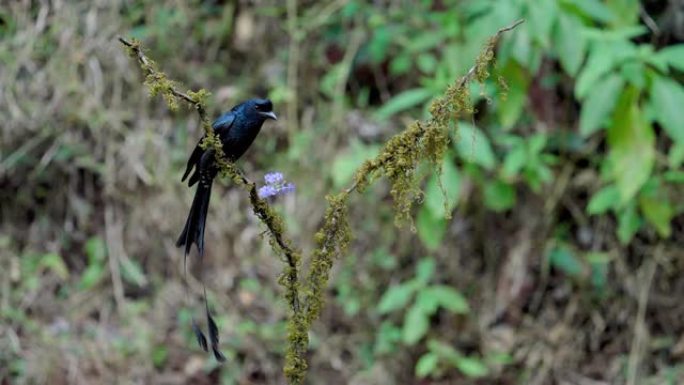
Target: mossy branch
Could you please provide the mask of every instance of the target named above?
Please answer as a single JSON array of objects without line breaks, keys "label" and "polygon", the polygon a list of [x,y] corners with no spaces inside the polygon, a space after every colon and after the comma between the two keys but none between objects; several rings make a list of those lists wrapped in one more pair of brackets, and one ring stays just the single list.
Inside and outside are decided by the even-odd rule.
[{"label": "mossy branch", "polygon": [[[180,91],[175,83],[167,78],[165,74],[158,69],[156,63],[145,55],[139,41],[135,40],[129,41],[119,36],[119,41],[127,48],[129,55],[137,59],[146,77],[145,82],[149,89],[151,96],[161,94],[171,110],[177,109],[179,100],[186,102],[197,110],[205,136],[201,144],[204,149],[210,148],[214,151],[216,162],[221,174],[229,177],[237,184],[242,186],[248,190],[251,204],[254,213],[267,228],[272,248],[280,255],[284,256],[288,265],[279,281],[285,288],[285,295],[294,315],[290,320],[291,325],[300,315],[298,268],[301,260],[301,253],[293,247],[290,240],[285,237],[283,221],[279,214],[272,209],[265,200],[259,197],[256,183],[247,178],[241,170],[225,156],[221,142],[215,135],[212,126],[206,113],[207,100],[210,94],[206,90],[202,89],[196,92],[190,91],[186,93]],[[302,357],[306,349],[306,344],[297,344],[293,349],[297,356]],[[294,331],[301,328],[290,325],[288,329]]]},{"label": "mossy branch", "polygon": [[[305,377],[307,366],[305,355],[308,345],[308,332],[313,322],[319,317],[324,304],[324,295],[334,260],[345,253],[352,236],[348,218],[348,199],[353,191],[362,192],[379,177],[386,176],[390,182],[395,209],[395,221],[398,226],[411,220],[411,209],[421,194],[416,170],[420,162],[428,161],[440,176],[441,162],[449,141],[448,124],[473,111],[469,98],[468,83],[474,80],[482,83],[490,76],[488,69],[494,60],[494,49],[501,35],[521,24],[525,20],[518,20],[513,24],[500,30],[490,38],[471,69],[447,89],[444,94],[433,101],[430,107],[431,117],[426,121],[415,121],[402,132],[389,139],[378,156],[365,162],[356,173],[352,185],[338,194],[327,196],[328,204],[322,226],[315,236],[316,247],[310,258],[310,266],[306,279],[299,283],[298,272],[302,258],[301,253],[286,236],[283,219],[257,193],[257,186],[245,176],[243,172],[227,159],[206,115],[206,104],[209,93],[204,90],[184,93],[157,68],[156,64],[143,53],[139,42],[118,38],[127,48],[131,56],[137,59],[146,76],[145,82],[153,96],[161,93],[171,110],[177,108],[178,101],[184,101],[195,107],[198,112],[205,135],[202,145],[215,151],[217,162],[222,174],[228,176],[237,184],[248,190],[253,211],[267,228],[270,236],[270,244],[277,255],[284,256],[287,265],[278,282],[285,288],[285,297],[292,311],[288,321],[288,344],[284,369],[286,377],[291,384],[301,384]],[[300,283],[303,288],[303,297],[299,298]]]}]

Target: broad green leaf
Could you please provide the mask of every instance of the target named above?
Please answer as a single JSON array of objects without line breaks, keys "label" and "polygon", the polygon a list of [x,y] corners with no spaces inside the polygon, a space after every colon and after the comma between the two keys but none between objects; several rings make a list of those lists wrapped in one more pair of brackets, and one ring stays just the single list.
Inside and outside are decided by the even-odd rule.
[{"label": "broad green leaf", "polygon": [[524,143],[519,143],[510,150],[506,156],[502,169],[502,176],[505,178],[511,178],[517,175],[524,166],[527,159],[527,151],[526,147]]},{"label": "broad green leaf", "polygon": [[462,356],[455,360],[455,365],[462,373],[468,377],[475,378],[483,377],[489,375],[489,370],[485,363],[479,358],[472,357],[466,356]]},{"label": "broad green leaf", "polygon": [[634,87],[639,90],[643,90],[646,85],[646,73],[647,73],[645,65],[639,61],[629,61],[620,66],[620,71],[621,77],[625,79],[628,83]]},{"label": "broad green leaf", "polygon": [[580,277],[583,271],[583,267],[580,261],[570,250],[565,247],[554,248],[549,254],[548,258],[551,265],[569,276],[576,277]]},{"label": "broad green leaf", "polygon": [[615,16],[611,10],[601,1],[595,0],[564,0],[563,3],[574,7],[586,15],[592,18],[597,21],[608,23],[615,20]]},{"label": "broad green leaf", "polygon": [[376,120],[385,120],[397,113],[422,104],[431,97],[433,93],[430,89],[420,88],[408,90],[396,95],[383,106],[376,111],[375,116]]},{"label": "broad green leaf", "polygon": [[510,209],[515,204],[516,198],[516,193],[514,187],[497,179],[492,181],[486,181],[484,188],[484,203],[486,207],[496,212],[501,212]]},{"label": "broad green leaf", "polygon": [[383,295],[378,306],[378,313],[383,314],[388,313],[406,306],[411,298],[415,291],[415,287],[413,285],[405,284],[399,284],[390,287]]},{"label": "broad green leaf", "polygon": [[412,59],[410,55],[404,52],[405,53],[400,54],[391,60],[389,70],[392,75],[402,75],[408,72],[412,67]]},{"label": "broad green leaf", "polygon": [[509,129],[514,126],[520,117],[527,101],[527,93],[529,85],[529,78],[523,67],[515,61],[511,59],[501,71],[501,75],[505,80],[508,86],[508,90],[505,96],[500,99],[498,111],[499,121],[504,129]]},{"label": "broad green leaf", "polygon": [[681,71],[684,71],[684,44],[680,44],[666,47],[656,52],[655,56],[660,59],[667,63],[668,65]]},{"label": "broad green leaf", "polygon": [[637,0],[606,0],[606,5],[612,12],[615,16],[613,26],[631,26],[638,23],[639,15],[639,10],[640,2]]},{"label": "broad green leaf", "polygon": [[63,280],[66,280],[69,276],[69,272],[63,259],[62,256],[56,253],[49,253],[44,255],[40,259],[39,266],[50,270],[54,272],[57,276]]},{"label": "broad green leaf", "polygon": [[435,218],[431,213],[427,206],[422,206],[419,211],[416,222],[418,235],[421,240],[427,249],[431,251],[436,250],[440,245],[443,239],[447,229],[448,221],[442,217]]},{"label": "broad green leaf", "polygon": [[393,352],[396,348],[397,343],[401,341],[402,337],[402,330],[389,321],[386,320],[381,323],[379,329],[376,333],[376,339],[374,348],[375,354],[385,354]]},{"label": "broad green leaf", "polygon": [[605,213],[608,209],[615,208],[619,203],[620,195],[619,191],[615,185],[608,185],[593,195],[587,207],[587,213],[591,215],[596,215]]},{"label": "broad green leaf", "polygon": [[610,149],[609,157],[613,167],[613,174],[620,196],[620,203],[624,204],[631,200],[650,176],[655,158],[655,137],[652,127],[643,117],[638,105],[638,94],[633,90],[626,90],[621,97],[615,110],[612,124],[608,131],[608,142]]},{"label": "broad green leaf", "polygon": [[590,91],[595,87],[598,82],[610,72],[619,64],[631,58],[636,58],[638,54],[636,46],[632,42],[628,41],[606,42],[598,41],[592,43],[587,62],[577,77],[575,88],[575,94],[578,99],[584,100]]},{"label": "broad green leaf", "polygon": [[605,42],[624,42],[648,33],[648,29],[646,27],[639,25],[631,26],[619,28],[611,28],[611,29],[596,27],[587,27],[582,32],[583,35],[590,40],[602,41]]},{"label": "broad green leaf", "polygon": [[645,194],[640,197],[639,204],[641,211],[648,222],[653,225],[661,237],[666,238],[670,236],[671,232],[671,226],[670,224],[674,214],[672,203],[666,198],[656,192],[653,194]]},{"label": "broad green leaf", "polygon": [[104,269],[103,265],[99,264],[90,264],[84,271],[81,277],[79,287],[84,290],[88,290],[96,285],[104,275]]},{"label": "broad green leaf", "polygon": [[88,239],[85,245],[85,251],[88,257],[89,263],[92,264],[98,262],[104,261],[107,253],[106,245],[100,237],[95,236]]},{"label": "broad green leaf", "polygon": [[434,296],[429,287],[424,288],[418,292],[415,303],[415,306],[419,307],[425,314],[430,315],[434,314],[438,309],[440,305],[438,298]]},{"label": "broad green leaf", "polygon": [[591,89],[587,97],[582,104],[580,119],[580,131],[583,136],[589,136],[602,127],[602,126],[613,111],[624,84],[624,80],[619,76],[615,74],[611,74]]},{"label": "broad green leaf", "polygon": [[404,320],[402,339],[405,344],[409,345],[413,345],[419,341],[427,333],[429,326],[429,316],[424,313],[421,308],[414,306],[406,313]]},{"label": "broad green leaf", "polygon": [[547,48],[550,46],[551,36],[551,31],[556,19],[558,13],[556,0],[532,0],[528,2],[528,20],[534,41],[535,40],[540,43],[542,47]]},{"label": "broad green leaf", "polygon": [[127,258],[121,260],[121,269],[122,277],[128,282],[134,283],[139,286],[143,286],[147,284],[147,279],[141,267],[138,262]]},{"label": "broad green leaf", "polygon": [[387,51],[389,47],[392,42],[393,36],[392,32],[388,26],[384,25],[380,25],[373,29],[373,34],[368,44],[368,51],[369,51],[371,60],[376,63],[382,62],[385,59]]},{"label": "broad green leaf", "polygon": [[433,257],[425,257],[420,260],[417,265],[416,270],[416,280],[422,284],[422,285],[426,285],[432,278],[436,269],[436,263]]},{"label": "broad green leaf", "polygon": [[434,55],[430,53],[421,53],[417,58],[416,64],[419,70],[426,74],[432,74],[437,66],[438,62]]},{"label": "broad green leaf", "polygon": [[418,378],[423,378],[432,373],[437,367],[439,359],[438,355],[432,352],[428,352],[420,357],[415,367],[415,373]]},{"label": "broad green leaf", "polygon": [[554,34],[554,48],[556,51],[561,65],[568,74],[574,77],[578,72],[586,54],[587,46],[587,41],[580,32],[584,27],[581,21],[576,17],[566,13],[561,13],[558,19]]},{"label": "broad green leaf", "polygon": [[496,158],[490,142],[487,136],[478,128],[466,122],[458,122],[458,137],[453,141],[460,157],[465,161],[477,164],[487,170],[492,170],[496,165]]},{"label": "broad green leaf", "polygon": [[635,204],[630,204],[618,214],[618,240],[624,245],[628,244],[641,226],[641,219],[638,215]]},{"label": "broad green leaf", "polygon": [[684,171],[666,171],[663,175],[663,180],[670,183],[676,183],[680,184],[684,183]]},{"label": "broad green leaf", "polygon": [[446,198],[438,185],[438,175],[433,175],[428,181],[425,190],[425,204],[432,216],[436,219],[441,219],[448,218],[458,201],[461,183],[461,179],[457,169],[451,160],[449,156],[445,156],[442,166],[442,173],[441,177],[442,185],[446,193]]},{"label": "broad green leaf", "polygon": [[668,154],[668,164],[671,169],[676,169],[680,167],[684,161],[684,142],[675,142],[671,148]]},{"label": "broad green leaf", "polygon": [[435,285],[429,287],[424,290],[431,297],[435,299],[440,306],[456,314],[465,314],[469,313],[470,309],[469,305],[466,299],[458,290],[446,285]]},{"label": "broad green leaf", "polygon": [[684,87],[680,84],[670,79],[663,77],[656,77],[653,82],[651,90],[651,107],[655,113],[657,120],[663,128],[674,141],[678,143],[684,143],[684,115],[683,111],[684,105]]}]

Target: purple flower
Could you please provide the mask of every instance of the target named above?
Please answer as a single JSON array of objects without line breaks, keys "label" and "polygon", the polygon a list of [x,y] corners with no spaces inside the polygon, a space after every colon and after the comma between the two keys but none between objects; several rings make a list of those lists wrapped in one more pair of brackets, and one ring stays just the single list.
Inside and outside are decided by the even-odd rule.
[{"label": "purple flower", "polygon": [[264,175],[264,180],[266,184],[258,189],[258,193],[259,197],[263,199],[293,192],[295,191],[295,185],[289,182],[285,182],[283,174],[279,172],[271,172]]},{"label": "purple flower", "polygon": [[264,186],[263,186],[258,189],[258,193],[259,197],[263,199],[266,198],[277,195],[278,191],[276,188],[270,185],[266,185]]},{"label": "purple flower", "polygon": [[265,183],[269,185],[274,185],[282,183],[284,179],[283,174],[279,172],[272,172],[265,174],[264,179]]}]

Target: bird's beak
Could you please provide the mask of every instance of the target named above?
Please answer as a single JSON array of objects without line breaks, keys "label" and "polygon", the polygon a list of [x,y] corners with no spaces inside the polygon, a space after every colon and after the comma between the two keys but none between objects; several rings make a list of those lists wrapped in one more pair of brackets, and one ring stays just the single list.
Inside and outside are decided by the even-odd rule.
[{"label": "bird's beak", "polygon": [[277,120],[277,117],[275,113],[271,111],[267,112],[260,112],[261,115],[268,119]]}]

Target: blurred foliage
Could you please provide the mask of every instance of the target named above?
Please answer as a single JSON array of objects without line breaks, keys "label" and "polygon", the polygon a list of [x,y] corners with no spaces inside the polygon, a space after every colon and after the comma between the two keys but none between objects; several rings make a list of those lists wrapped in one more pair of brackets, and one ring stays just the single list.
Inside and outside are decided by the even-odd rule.
[{"label": "blurred foliage", "polygon": [[[472,115],[462,117],[442,163],[442,183],[454,218],[446,220],[438,180],[425,168],[424,203],[414,211],[416,233],[394,227],[388,186],[381,183],[353,200],[349,214],[357,236],[333,272],[329,303],[310,335],[310,382],[368,384],[407,383],[554,383],[591,381],[638,384],[676,384],[684,382],[682,280],[684,123],[678,106],[684,105],[684,32],[681,8],[675,0],[579,0],[417,1],[231,2],[196,0],[185,2],[9,2],[0,7],[0,318],[0,383],[45,383],[179,382],[185,383],[281,383],[286,311],[274,281],[281,268],[259,235],[263,228],[241,208],[249,205],[239,190],[216,186],[211,218],[205,273],[215,290],[209,301],[217,307],[228,364],[222,368],[198,353],[190,334],[180,278],[182,255],[172,247],[192,194],[177,180],[188,151],[202,133],[194,115],[182,109],[172,114],[160,103],[139,94],[139,74],[114,41],[117,34],[140,38],[173,77],[192,89],[207,88],[215,96],[210,116],[254,94],[273,98],[281,123],[264,131],[242,163],[248,174],[259,175],[276,165],[302,188],[278,205],[295,237],[306,245],[324,210],[323,193],[349,185],[356,167],[372,156],[407,118],[427,117],[429,101],[471,66],[487,38],[497,29],[521,17],[527,22],[498,44],[492,79],[471,88]],[[199,303],[200,287],[193,281],[191,301]],[[645,278],[649,262],[657,265],[652,281]],[[448,306],[436,299],[447,291]],[[453,308],[466,302],[467,313]]]}]

